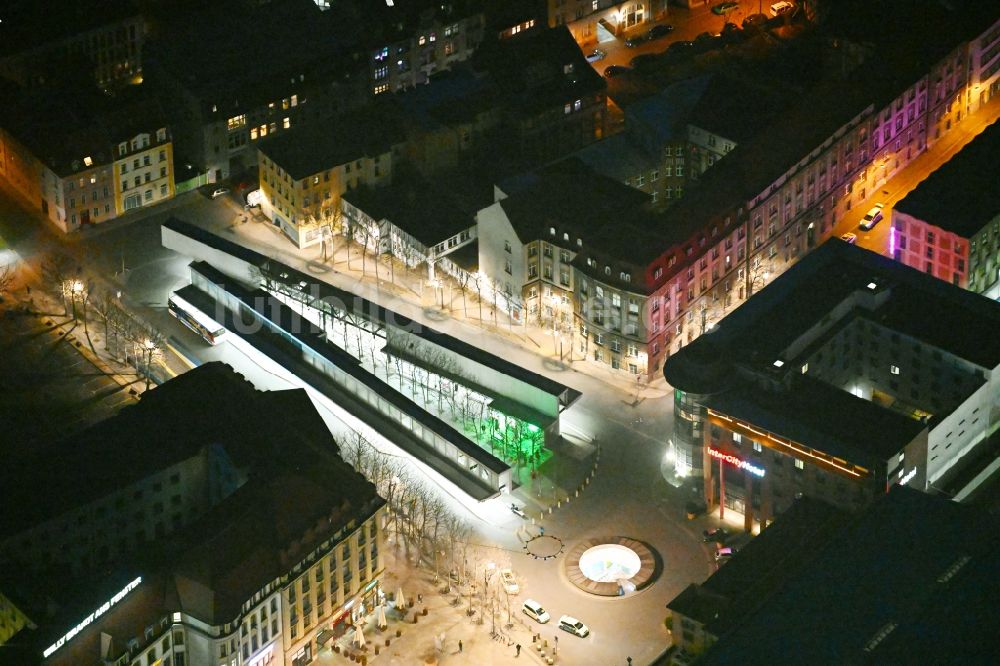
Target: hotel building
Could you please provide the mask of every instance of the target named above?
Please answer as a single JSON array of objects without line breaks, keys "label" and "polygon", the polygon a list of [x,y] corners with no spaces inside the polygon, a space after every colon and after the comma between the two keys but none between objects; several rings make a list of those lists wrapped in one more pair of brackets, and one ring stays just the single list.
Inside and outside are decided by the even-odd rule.
[{"label": "hotel building", "polygon": [[748,532],[756,522],[765,525],[800,495],[812,496],[845,508],[859,507],[896,484],[927,491],[958,474],[1000,424],[1000,347],[993,332],[1000,321],[1000,305],[846,243],[832,241],[819,248],[664,364],[664,375],[674,390],[674,428],[670,446],[677,474],[702,478],[705,502],[742,515]]}]

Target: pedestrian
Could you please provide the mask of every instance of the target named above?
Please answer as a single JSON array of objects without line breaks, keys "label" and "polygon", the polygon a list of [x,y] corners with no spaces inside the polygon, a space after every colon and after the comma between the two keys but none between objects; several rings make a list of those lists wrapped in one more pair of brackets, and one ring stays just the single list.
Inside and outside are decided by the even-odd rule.
[{"label": "pedestrian", "polygon": [[422,603],[422,594],[417,593],[419,594],[417,595],[418,599],[418,602],[421,603]]},{"label": "pedestrian", "polygon": [[26,285],[26,287],[27,295],[31,296],[31,289],[30,285]]},{"label": "pedestrian", "polygon": [[545,532],[545,528],[542,526],[540,526],[540,536],[544,536]]},{"label": "pedestrian", "polygon": [[521,650],[521,646],[522,645],[518,644],[516,646],[516,657],[520,657],[519,656]]},{"label": "pedestrian", "polygon": [[632,662],[632,659],[629,655],[627,658],[627,662],[628,666],[631,666]]},{"label": "pedestrian", "polygon": [[460,653],[463,652],[463,644],[462,640],[459,640],[458,643],[459,651]]}]

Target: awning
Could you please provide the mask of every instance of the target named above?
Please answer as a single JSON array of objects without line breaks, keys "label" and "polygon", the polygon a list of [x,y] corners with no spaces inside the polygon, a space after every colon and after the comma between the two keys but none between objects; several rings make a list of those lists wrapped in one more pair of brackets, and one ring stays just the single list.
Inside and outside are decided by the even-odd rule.
[{"label": "awning", "polygon": [[322,646],[334,638],[335,635],[333,631],[325,629],[319,632],[316,639],[319,646]]}]

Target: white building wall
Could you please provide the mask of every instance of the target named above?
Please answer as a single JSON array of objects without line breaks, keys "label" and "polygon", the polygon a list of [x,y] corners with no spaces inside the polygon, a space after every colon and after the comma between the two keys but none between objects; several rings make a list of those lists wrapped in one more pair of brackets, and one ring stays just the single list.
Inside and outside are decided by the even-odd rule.
[{"label": "white building wall", "polygon": [[523,277],[525,273],[524,259],[525,253],[522,243],[499,203],[495,203],[479,211],[476,216],[476,224],[479,241],[479,269],[489,284],[482,285],[481,292],[484,299],[494,301],[493,287],[499,292],[496,296],[497,305],[506,311],[508,303],[504,296],[509,294],[510,306],[520,311],[524,284]]}]

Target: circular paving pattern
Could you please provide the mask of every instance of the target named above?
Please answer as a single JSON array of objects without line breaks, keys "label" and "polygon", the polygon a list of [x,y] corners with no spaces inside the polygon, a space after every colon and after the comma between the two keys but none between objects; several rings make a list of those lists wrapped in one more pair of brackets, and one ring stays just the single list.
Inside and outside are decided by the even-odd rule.
[{"label": "circular paving pattern", "polygon": [[531,556],[536,559],[546,560],[556,558],[563,550],[564,544],[560,538],[552,536],[540,535],[534,537],[524,544],[524,550]]},{"label": "circular paving pattern", "polygon": [[627,592],[641,589],[650,583],[656,568],[656,557],[650,548],[641,542],[625,537],[605,537],[586,540],[572,547],[565,560],[565,570],[570,581],[580,589],[592,594],[603,596],[619,596]]}]

